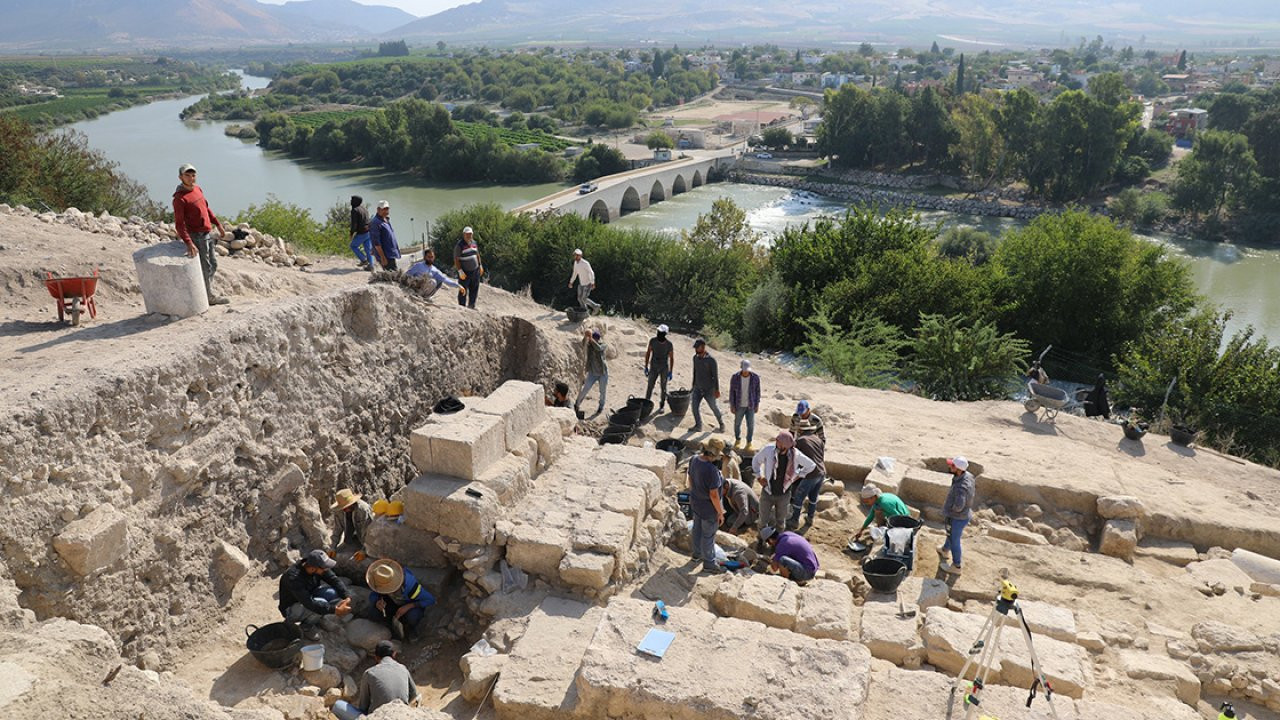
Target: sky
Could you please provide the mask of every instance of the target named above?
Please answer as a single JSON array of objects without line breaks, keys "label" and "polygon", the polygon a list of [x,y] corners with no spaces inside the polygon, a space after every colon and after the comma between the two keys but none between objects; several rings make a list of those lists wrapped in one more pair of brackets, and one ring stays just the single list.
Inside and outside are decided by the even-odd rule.
[{"label": "sky", "polygon": [[[360,4],[389,6],[399,8],[416,16],[423,17],[476,0],[354,0]],[[258,0],[268,4],[283,4],[288,0]]]}]

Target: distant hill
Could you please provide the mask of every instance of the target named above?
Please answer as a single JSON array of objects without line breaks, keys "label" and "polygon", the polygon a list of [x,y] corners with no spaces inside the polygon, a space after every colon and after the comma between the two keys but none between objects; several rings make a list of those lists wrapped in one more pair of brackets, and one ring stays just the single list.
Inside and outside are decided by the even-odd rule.
[{"label": "distant hill", "polygon": [[1203,43],[1238,44],[1269,43],[1280,48],[1280,19],[1275,0],[1234,0],[1228,3],[1207,3],[1200,0],[1135,0],[1113,3],[1102,0],[869,0],[795,0],[783,3],[759,0],[650,0],[641,4],[628,0],[482,0],[418,20],[387,34],[420,42],[440,40],[497,44],[584,41],[636,42],[640,41],[725,44],[756,41],[820,45],[871,42],[922,44],[951,37],[983,43],[1028,46],[1075,44],[1080,37],[1130,40],[1137,46],[1144,36],[1153,44]]},{"label": "distant hill", "polygon": [[294,0],[279,6],[265,5],[266,10],[276,17],[290,23],[299,21],[337,30],[355,33],[364,32],[378,34],[391,30],[416,20],[416,16],[394,7],[366,5],[350,0]]},{"label": "distant hill", "polygon": [[89,51],[127,46],[131,49],[180,46],[202,48],[228,43],[247,44],[328,41],[364,39],[416,19],[413,15],[394,8],[362,5],[351,0],[303,0],[275,6],[253,0],[24,0],[7,4],[0,28],[0,44],[13,49],[49,50],[76,49]]}]

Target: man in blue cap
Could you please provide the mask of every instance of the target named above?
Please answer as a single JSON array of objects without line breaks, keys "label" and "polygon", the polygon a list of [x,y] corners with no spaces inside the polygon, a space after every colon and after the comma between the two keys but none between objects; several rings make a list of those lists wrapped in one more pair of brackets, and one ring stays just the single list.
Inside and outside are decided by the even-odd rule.
[{"label": "man in blue cap", "polygon": [[821,417],[814,413],[808,400],[800,400],[797,406],[796,412],[792,415],[789,428],[793,436],[798,437],[805,432],[817,434],[825,442],[825,431]]}]

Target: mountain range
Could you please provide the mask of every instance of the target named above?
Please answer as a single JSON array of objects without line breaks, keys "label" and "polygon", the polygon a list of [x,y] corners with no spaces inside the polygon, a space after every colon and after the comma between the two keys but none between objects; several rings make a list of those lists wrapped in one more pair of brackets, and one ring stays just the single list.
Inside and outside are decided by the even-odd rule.
[{"label": "mountain range", "polygon": [[1243,46],[1280,48],[1280,0],[1232,0],[1226,4],[1193,0],[889,0],[794,0],[784,3],[761,0],[648,0],[642,4],[629,0],[480,0],[420,19],[395,8],[365,5],[349,0],[295,0],[279,6],[251,0],[20,0],[4,11],[6,22],[0,26],[0,47],[25,50],[151,48],[405,39],[415,44],[450,43],[499,45],[570,43],[679,43],[686,47],[765,41],[793,46],[835,46],[865,42],[891,47],[928,45],[932,41],[964,48],[1070,45],[1098,34],[1116,45],[1203,47]]}]

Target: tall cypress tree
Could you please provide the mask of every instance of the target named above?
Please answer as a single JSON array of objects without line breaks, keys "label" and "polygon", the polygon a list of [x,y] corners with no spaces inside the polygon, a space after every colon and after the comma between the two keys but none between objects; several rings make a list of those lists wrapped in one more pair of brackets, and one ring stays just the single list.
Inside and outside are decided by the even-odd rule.
[{"label": "tall cypress tree", "polygon": [[957,69],[955,92],[957,96],[962,95],[965,91],[965,60],[963,52],[960,56],[959,63]]}]

